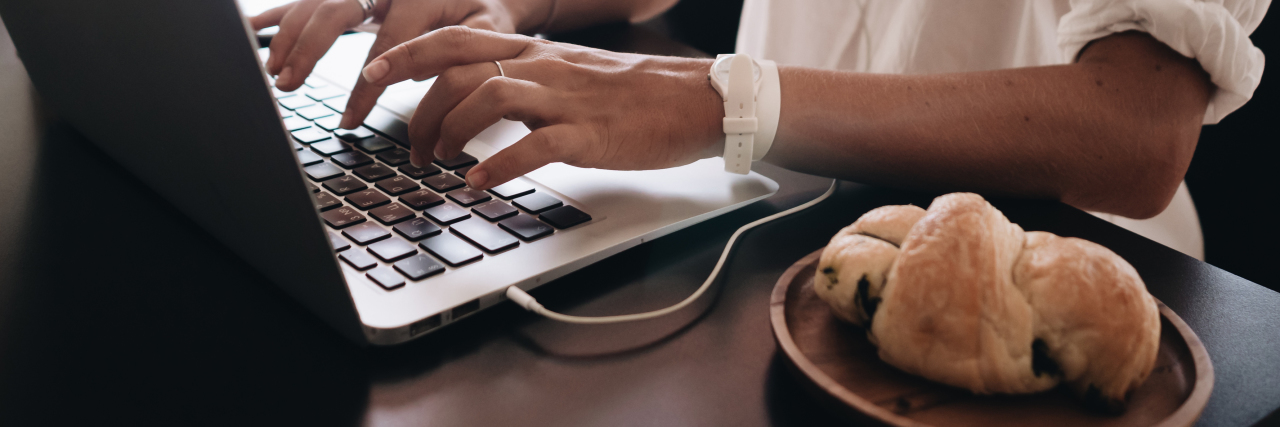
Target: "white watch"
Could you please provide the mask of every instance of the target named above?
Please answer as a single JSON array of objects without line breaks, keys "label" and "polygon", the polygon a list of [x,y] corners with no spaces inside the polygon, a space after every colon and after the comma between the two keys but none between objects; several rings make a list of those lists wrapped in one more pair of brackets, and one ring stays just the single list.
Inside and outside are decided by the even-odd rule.
[{"label": "white watch", "polygon": [[723,156],[726,171],[741,174],[749,173],[752,161],[761,159],[771,146],[776,132],[780,102],[780,94],[776,64],[771,61],[757,61],[745,54],[719,54],[708,75],[710,83],[724,99],[725,117],[723,121],[723,129],[726,135],[726,142]]}]

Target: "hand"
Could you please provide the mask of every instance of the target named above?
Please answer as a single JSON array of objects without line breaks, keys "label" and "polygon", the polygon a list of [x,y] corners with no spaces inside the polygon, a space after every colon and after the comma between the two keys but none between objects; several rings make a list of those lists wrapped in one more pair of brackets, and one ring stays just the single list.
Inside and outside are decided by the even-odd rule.
[{"label": "hand", "polygon": [[[343,32],[362,23],[364,17],[362,8],[356,0],[301,0],[277,7],[249,19],[255,30],[277,25],[281,26],[269,48],[270,54],[266,64],[268,72],[278,76],[275,85],[282,90],[291,91],[301,86],[318,61]],[[461,24],[469,27],[509,33],[519,30],[536,29],[546,16],[547,1],[520,1],[507,5],[505,0],[378,0],[372,14],[372,21],[381,25],[366,61],[380,55],[388,49],[430,31],[444,26]],[[348,103],[348,110],[361,119],[367,114],[383,91],[383,87],[372,87],[359,80],[355,85]],[[360,120],[343,120],[343,127],[349,129],[360,125]]]},{"label": "hand", "polygon": [[[414,164],[429,164],[431,153],[437,158],[455,158],[469,140],[502,118],[523,122],[533,132],[471,169],[466,176],[471,188],[488,189],[556,161],[575,166],[627,170],[670,168],[716,155],[724,140],[722,129],[723,101],[705,79],[712,60],[649,56],[611,52],[531,38],[448,26],[386,51],[365,68],[362,75],[369,84],[380,88],[405,80],[439,77],[417,108],[409,127]],[[500,61],[507,77],[500,77],[495,61]]]}]

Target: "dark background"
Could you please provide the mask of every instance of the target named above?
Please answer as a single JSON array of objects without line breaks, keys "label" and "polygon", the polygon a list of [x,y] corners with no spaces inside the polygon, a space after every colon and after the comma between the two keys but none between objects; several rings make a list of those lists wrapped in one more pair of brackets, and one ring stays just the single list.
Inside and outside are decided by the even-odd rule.
[{"label": "dark background", "polygon": [[[1200,144],[1185,179],[1201,219],[1205,242],[1206,262],[1272,289],[1280,291],[1280,273],[1270,267],[1280,253],[1267,243],[1280,239],[1280,232],[1272,220],[1277,214],[1269,208],[1278,180],[1273,172],[1279,137],[1275,129],[1280,103],[1275,74],[1280,72],[1277,57],[1280,53],[1276,32],[1279,26],[1274,4],[1251,39],[1267,56],[1266,71],[1252,100],[1242,108],[1226,117],[1220,124],[1202,127],[1201,141],[1214,142]],[[674,38],[712,55],[733,52],[742,5],[741,0],[681,0],[675,7],[646,25],[668,33]]]}]

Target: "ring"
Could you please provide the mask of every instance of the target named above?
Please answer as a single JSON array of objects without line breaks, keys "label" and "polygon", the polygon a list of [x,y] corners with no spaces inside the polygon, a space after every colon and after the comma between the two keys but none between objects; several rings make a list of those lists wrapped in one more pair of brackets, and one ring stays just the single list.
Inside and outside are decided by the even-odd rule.
[{"label": "ring", "polygon": [[498,68],[501,77],[505,77],[505,73],[499,61],[493,61]]},{"label": "ring", "polygon": [[355,0],[362,10],[364,16],[363,20],[368,20],[372,16],[375,5],[375,0]]}]

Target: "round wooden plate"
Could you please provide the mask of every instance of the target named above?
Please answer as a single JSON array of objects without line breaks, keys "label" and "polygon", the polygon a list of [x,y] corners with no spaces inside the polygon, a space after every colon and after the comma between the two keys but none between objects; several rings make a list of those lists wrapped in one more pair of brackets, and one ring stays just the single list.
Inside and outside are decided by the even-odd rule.
[{"label": "round wooden plate", "polygon": [[1209,357],[1200,340],[1182,320],[1165,305],[1157,301],[1162,319],[1161,341],[1155,369],[1145,383],[1132,395],[1125,413],[1116,417],[1088,411],[1063,386],[1044,393],[1015,396],[1002,395],[980,396],[905,373],[880,360],[876,348],[869,343],[862,329],[839,321],[831,313],[828,305],[817,297],[812,288],[812,280],[822,249],[793,264],[778,281],[771,298],[771,320],[774,333],[791,366],[814,397],[835,412],[849,419],[898,426],[983,426],[1003,424],[1050,426],[1190,426],[1196,421],[1207,402],[1213,383],[1213,372]]}]

